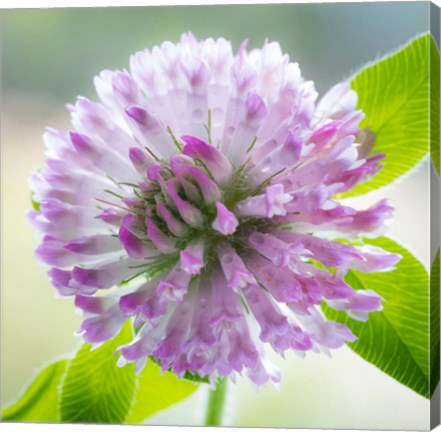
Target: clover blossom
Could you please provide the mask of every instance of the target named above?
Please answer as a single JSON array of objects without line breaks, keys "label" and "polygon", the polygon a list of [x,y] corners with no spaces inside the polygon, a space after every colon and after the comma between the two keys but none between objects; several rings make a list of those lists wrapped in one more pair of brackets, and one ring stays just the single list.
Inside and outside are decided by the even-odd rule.
[{"label": "clover blossom", "polygon": [[40,208],[27,214],[31,223],[43,236],[35,255],[50,267],[49,278],[61,296],[75,296],[75,304],[86,316],[79,330],[85,341],[98,345],[114,337],[126,320],[132,319],[136,332],[133,342],[119,348],[119,365],[134,361],[139,372],[149,357],[180,376],[186,372],[213,380],[242,373],[258,385],[281,380],[278,371],[267,358],[268,347],[283,355],[288,350],[303,355],[307,350],[326,351],[357,339],[345,325],[327,320],[319,307],[324,302],[334,309],[346,311],[351,317],[365,322],[369,312],[382,310],[381,299],[373,290],[354,290],[343,278],[349,269],[371,272],[391,270],[400,257],[369,245],[356,246],[335,240],[378,236],[392,217],[392,209],[384,200],[361,212],[340,203],[334,198],[377,173],[382,155],[367,157],[369,141],[359,125],[364,113],[356,110],[357,96],[346,82],[333,87],[318,103],[313,83],[302,78],[298,64],[290,62],[277,43],[265,43],[261,49],[248,50],[245,41],[234,56],[229,42],[224,39],[197,41],[192,34],[184,34],[177,45],[166,41],[159,47],[135,53],[130,60],[130,71],[104,71],[94,80],[100,103],[79,97],[75,105],[69,105],[73,127],[71,131],[48,129],[44,136],[47,149],[46,167],[30,176],[31,189]]}]

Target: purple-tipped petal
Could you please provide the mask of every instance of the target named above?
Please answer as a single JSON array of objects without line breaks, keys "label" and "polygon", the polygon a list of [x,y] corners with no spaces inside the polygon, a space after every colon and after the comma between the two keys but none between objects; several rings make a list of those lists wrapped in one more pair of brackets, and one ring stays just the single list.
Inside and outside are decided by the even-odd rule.
[{"label": "purple-tipped petal", "polygon": [[180,137],[186,144],[183,149],[183,154],[187,155],[202,162],[206,165],[216,181],[221,184],[225,184],[230,179],[232,172],[232,168],[231,164],[225,156],[212,145],[192,136],[187,135]]},{"label": "purple-tipped petal", "polygon": [[133,147],[129,149],[129,158],[132,163],[134,167],[142,176],[146,176],[146,170],[150,164],[154,163],[154,159],[144,150],[138,147]]},{"label": "purple-tipped petal", "polygon": [[201,270],[205,265],[204,255],[205,251],[205,245],[203,239],[197,239],[190,243],[184,250],[180,252],[180,266],[186,273],[191,274],[200,274]]},{"label": "purple-tipped petal", "polygon": [[218,231],[224,235],[229,235],[233,234],[236,230],[239,224],[239,222],[236,217],[235,214],[228,210],[221,202],[217,201],[216,204],[217,215],[211,226],[214,229]]},{"label": "purple-tipped petal", "polygon": [[241,288],[245,288],[249,284],[256,284],[256,281],[253,275],[246,267],[243,261],[237,254],[235,250],[227,244],[223,244],[218,249],[218,254],[220,263],[229,287],[237,292]]},{"label": "purple-tipped petal", "polygon": [[283,216],[287,214],[286,206],[293,198],[292,196],[284,192],[284,188],[282,184],[275,184],[267,188],[264,194],[249,198],[238,203],[236,207],[236,213],[241,216],[269,217],[270,218],[274,216]]},{"label": "purple-tipped petal", "polygon": [[184,236],[188,231],[188,227],[181,221],[175,216],[172,213],[161,198],[158,197],[156,200],[157,205],[156,209],[157,215],[163,219],[166,224],[169,231],[174,235],[178,237]]},{"label": "purple-tipped petal", "polygon": [[88,237],[80,237],[69,242],[64,245],[64,248],[68,250],[78,254],[89,255],[97,255],[114,252],[121,250],[121,244],[116,237],[109,235],[96,235]]},{"label": "purple-tipped petal", "polygon": [[185,294],[187,293],[190,280],[190,275],[177,266],[168,274],[168,275],[164,280],[160,281],[157,287],[156,291],[158,295],[164,297],[169,301],[174,301],[181,302]]},{"label": "purple-tipped petal", "polygon": [[171,253],[176,251],[175,245],[175,241],[169,237],[163,232],[159,229],[157,225],[151,220],[147,220],[147,234],[150,240],[159,251],[166,254]]},{"label": "purple-tipped petal", "polygon": [[155,256],[159,255],[158,251],[153,247],[147,244],[131,232],[126,227],[122,226],[119,231],[119,239],[124,247],[128,255],[132,258],[136,259],[151,258]]},{"label": "purple-tipped petal", "polygon": [[203,222],[203,216],[201,212],[194,206],[187,201],[181,198],[178,192],[179,183],[176,179],[172,179],[167,181],[167,192],[174,204],[177,208],[180,215],[184,221],[192,227],[196,227],[200,226]]}]

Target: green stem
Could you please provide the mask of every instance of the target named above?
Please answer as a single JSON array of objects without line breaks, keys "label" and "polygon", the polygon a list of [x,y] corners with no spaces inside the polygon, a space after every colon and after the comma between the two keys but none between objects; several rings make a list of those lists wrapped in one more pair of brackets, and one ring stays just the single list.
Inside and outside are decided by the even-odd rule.
[{"label": "green stem", "polygon": [[207,407],[205,422],[205,426],[219,426],[221,425],[227,387],[227,380],[228,379],[224,378],[219,381],[214,389],[210,391]]}]

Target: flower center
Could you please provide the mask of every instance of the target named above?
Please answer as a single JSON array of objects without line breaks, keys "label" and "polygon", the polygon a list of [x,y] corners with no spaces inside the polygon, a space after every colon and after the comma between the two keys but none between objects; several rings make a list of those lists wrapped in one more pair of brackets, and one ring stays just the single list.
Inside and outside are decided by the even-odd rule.
[{"label": "flower center", "polygon": [[[123,201],[130,209],[130,228],[146,247],[145,257],[151,263],[152,259],[173,264],[179,259],[188,272],[195,274],[209,272],[218,255],[217,248],[226,243],[233,247],[239,254],[246,246],[245,237],[252,231],[263,231],[270,226],[273,209],[280,205],[280,192],[274,197],[260,193],[265,191],[265,182],[257,186],[250,186],[247,181],[247,162],[236,168],[212,145],[191,136],[185,136],[182,152],[173,156],[166,162],[162,160],[147,161],[147,153],[137,150],[131,154],[131,159],[143,167],[146,174],[143,179],[134,189],[134,196]],[[153,247],[159,254],[155,256],[148,246]],[[124,238],[120,237],[127,250]]]}]

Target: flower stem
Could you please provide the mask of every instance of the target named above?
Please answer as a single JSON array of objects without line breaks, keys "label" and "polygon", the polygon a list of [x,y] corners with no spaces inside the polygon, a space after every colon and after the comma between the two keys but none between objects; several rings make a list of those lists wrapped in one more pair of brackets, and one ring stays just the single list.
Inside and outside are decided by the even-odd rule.
[{"label": "flower stem", "polygon": [[210,391],[207,407],[205,422],[205,426],[219,426],[221,425],[224,408],[226,392],[227,388],[227,379],[222,377],[218,382],[215,388]]}]

